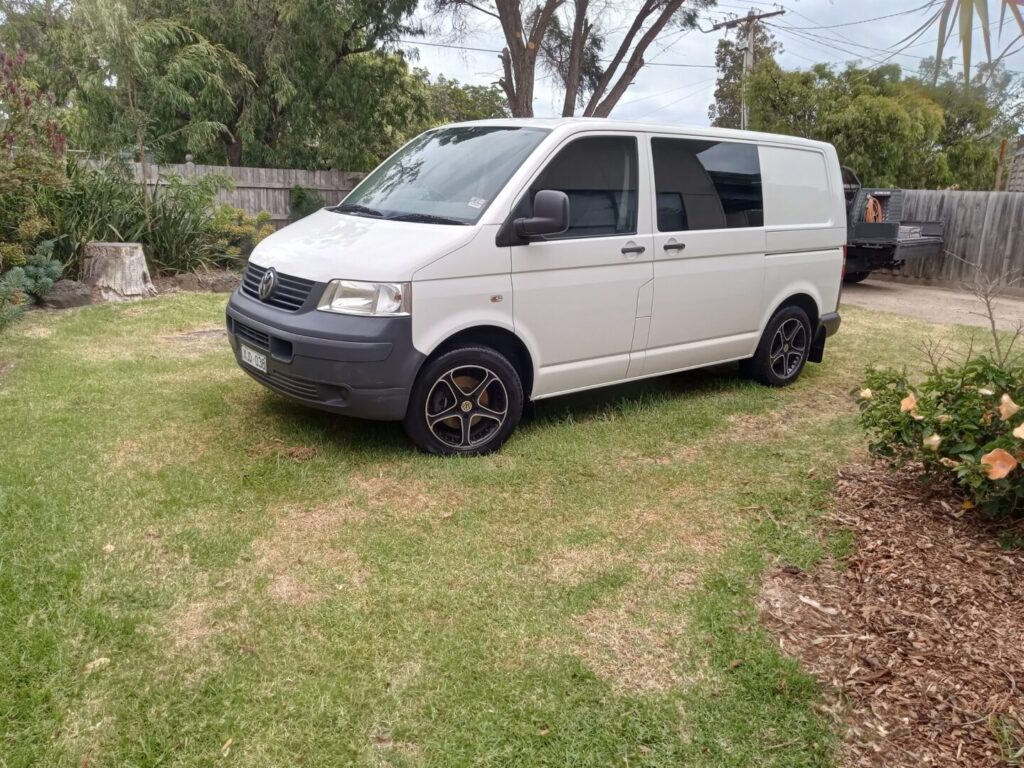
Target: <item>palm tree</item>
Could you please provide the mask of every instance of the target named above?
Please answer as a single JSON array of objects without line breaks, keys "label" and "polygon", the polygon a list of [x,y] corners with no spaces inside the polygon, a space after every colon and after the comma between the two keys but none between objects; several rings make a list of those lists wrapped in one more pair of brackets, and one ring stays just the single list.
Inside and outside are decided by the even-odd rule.
[{"label": "palm tree", "polygon": [[[934,0],[923,7],[930,10],[939,7],[928,18],[908,39],[917,39],[926,31],[937,24],[939,33],[937,44],[936,60],[941,62],[944,49],[957,26],[962,47],[965,81],[970,84],[970,76],[975,15],[979,20],[988,61],[993,62],[990,29],[989,0]],[[994,61],[1000,61],[1024,35],[1024,0],[998,0],[1000,5],[999,36],[1001,39],[1007,12],[1013,18],[1019,31]]]}]

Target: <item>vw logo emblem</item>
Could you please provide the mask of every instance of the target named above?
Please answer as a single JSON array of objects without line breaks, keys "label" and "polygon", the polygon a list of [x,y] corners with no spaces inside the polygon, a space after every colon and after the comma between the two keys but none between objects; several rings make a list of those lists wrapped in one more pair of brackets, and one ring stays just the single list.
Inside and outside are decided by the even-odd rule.
[{"label": "vw logo emblem", "polygon": [[258,292],[259,298],[263,301],[267,301],[272,295],[276,287],[277,281],[277,274],[275,268],[269,268],[264,274],[260,280]]}]

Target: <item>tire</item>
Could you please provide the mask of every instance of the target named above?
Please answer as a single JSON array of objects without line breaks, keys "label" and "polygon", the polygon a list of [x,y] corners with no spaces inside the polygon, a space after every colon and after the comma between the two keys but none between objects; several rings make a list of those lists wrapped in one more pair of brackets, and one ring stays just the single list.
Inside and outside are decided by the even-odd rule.
[{"label": "tire", "polygon": [[413,387],[403,426],[407,434],[417,447],[426,452],[437,455],[483,455],[497,450],[510,436],[521,420],[524,404],[524,395],[520,375],[506,357],[492,349],[480,346],[464,346],[450,350],[428,361],[421,370]]},{"label": "tire", "polygon": [[762,336],[754,356],[741,362],[741,369],[745,375],[768,386],[779,387],[789,385],[798,379],[807,361],[813,340],[810,321],[805,311],[796,305],[781,308],[771,319]]},{"label": "tire", "polygon": [[850,272],[843,275],[843,282],[847,284],[854,284],[862,282],[870,276],[870,271],[862,271],[858,272]]}]

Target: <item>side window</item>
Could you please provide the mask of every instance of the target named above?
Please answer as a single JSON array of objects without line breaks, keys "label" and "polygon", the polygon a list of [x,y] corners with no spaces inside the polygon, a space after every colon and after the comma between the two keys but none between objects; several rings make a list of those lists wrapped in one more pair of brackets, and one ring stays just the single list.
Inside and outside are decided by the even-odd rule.
[{"label": "side window", "polygon": [[763,226],[763,200],[758,150],[756,145],[688,139],[653,138],[652,145],[656,189],[658,230],[662,232],[753,227]]},{"label": "side window", "polygon": [[531,186],[529,193],[517,207],[514,216],[530,216],[532,209],[532,201],[538,191],[546,189],[565,192],[570,201],[570,226],[566,232],[550,239],[580,238],[607,235],[636,233],[637,227],[638,185],[637,142],[634,137],[602,136],[574,140],[554,157]]}]

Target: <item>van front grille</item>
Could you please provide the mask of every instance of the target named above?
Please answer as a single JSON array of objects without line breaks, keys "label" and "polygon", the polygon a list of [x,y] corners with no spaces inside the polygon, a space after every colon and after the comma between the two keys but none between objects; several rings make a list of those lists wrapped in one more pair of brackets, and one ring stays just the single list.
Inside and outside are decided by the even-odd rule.
[{"label": "van front grille", "polygon": [[318,400],[318,388],[315,382],[290,376],[274,371],[264,374],[247,369],[250,374],[270,387],[288,395],[308,400]]},{"label": "van front grille", "polygon": [[242,291],[247,295],[268,305],[288,311],[296,311],[303,306],[316,282],[283,274],[278,271],[276,288],[270,298],[264,301],[259,296],[259,284],[268,268],[248,263],[242,281]]},{"label": "van front grille", "polygon": [[244,341],[264,349],[269,349],[270,345],[270,339],[268,335],[236,320],[233,322],[235,335]]}]

